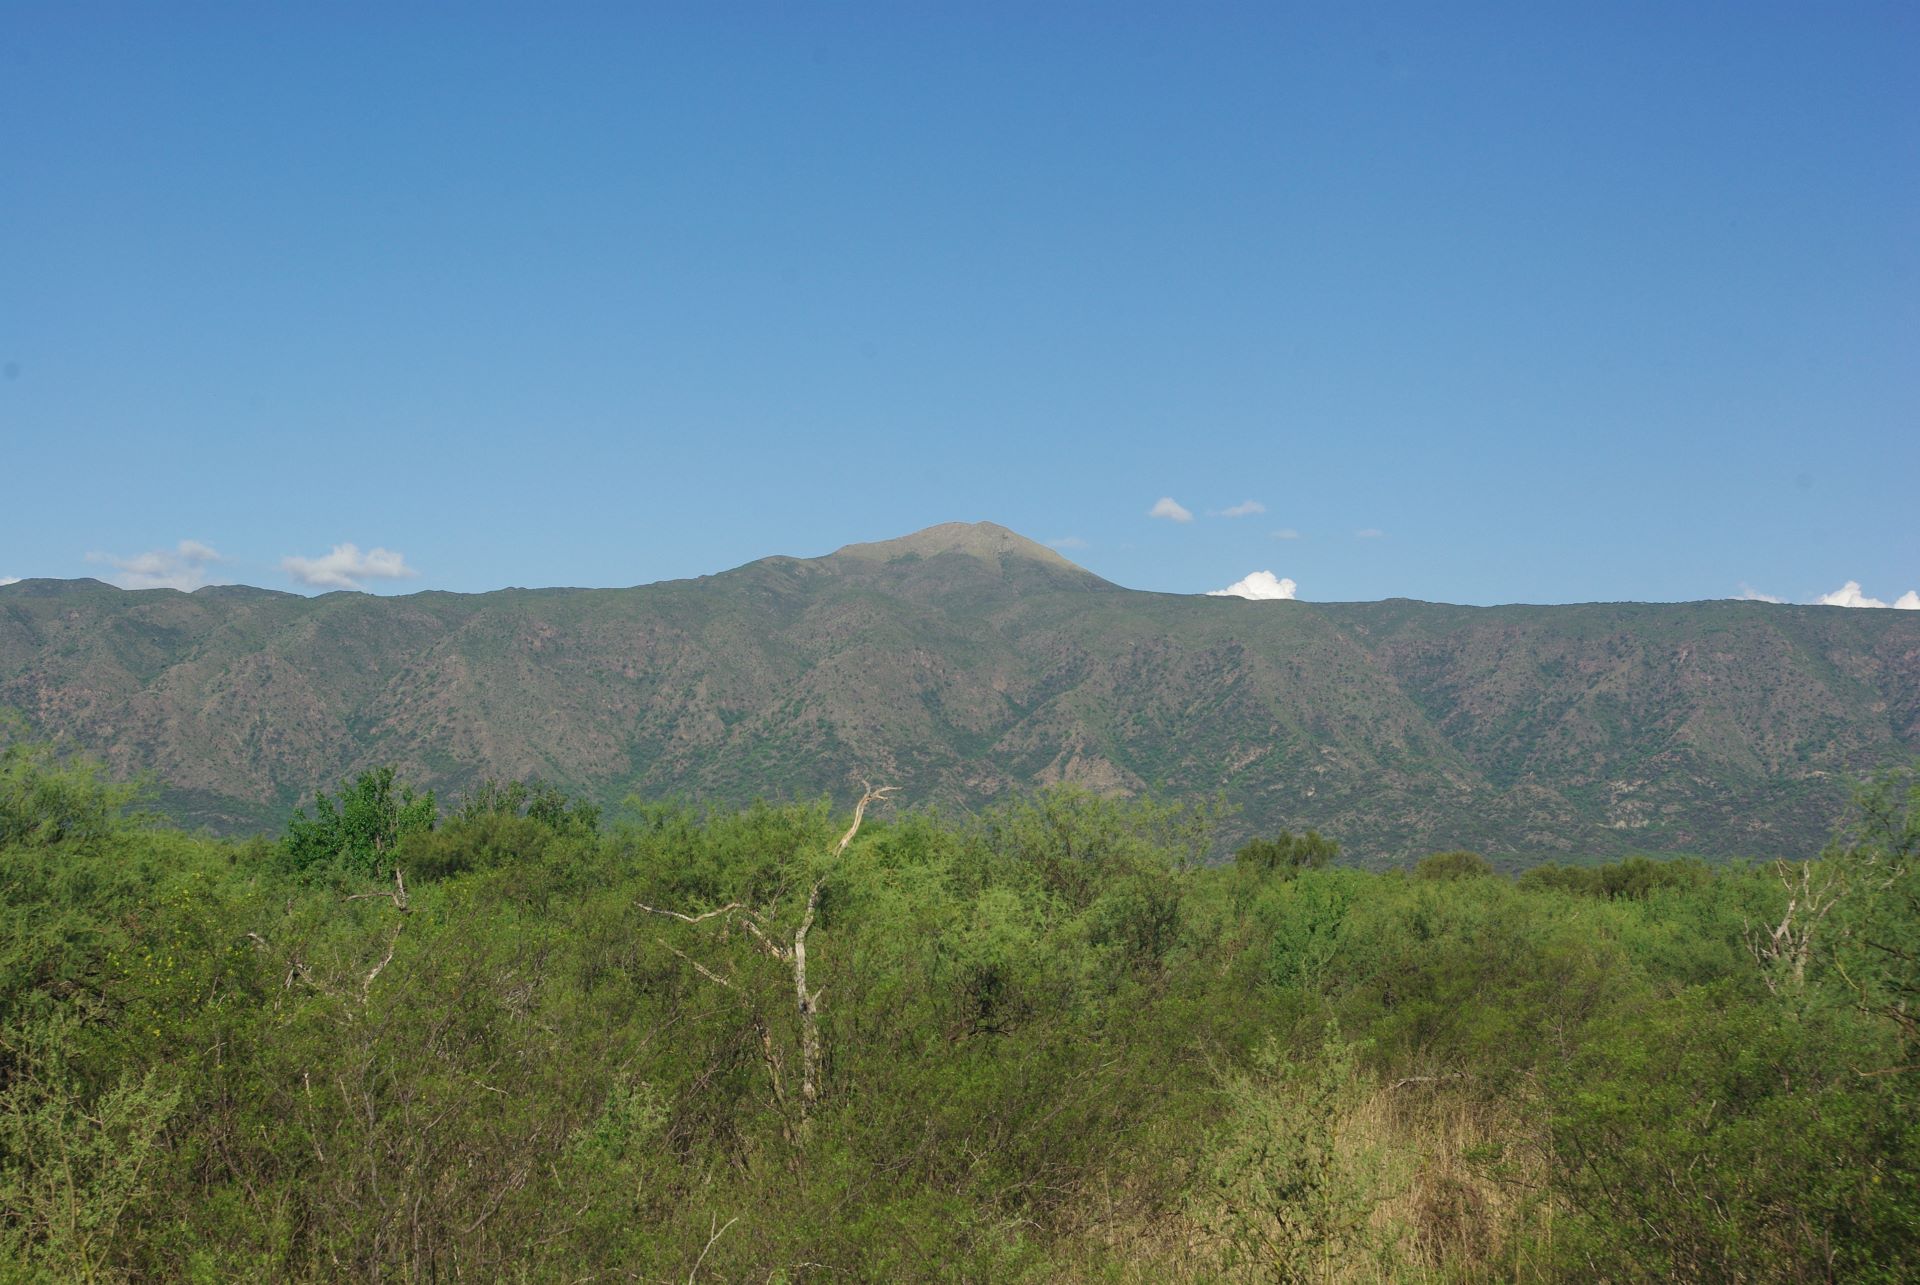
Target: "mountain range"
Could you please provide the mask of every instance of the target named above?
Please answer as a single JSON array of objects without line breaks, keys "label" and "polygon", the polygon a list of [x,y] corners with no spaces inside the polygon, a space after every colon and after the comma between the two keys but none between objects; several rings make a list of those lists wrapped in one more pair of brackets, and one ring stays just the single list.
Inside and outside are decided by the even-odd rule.
[{"label": "mountain range", "polygon": [[242,586],[126,591],[92,580],[27,580],[0,587],[0,705],[18,711],[30,733],[82,747],[122,775],[149,774],[174,818],[226,832],[278,829],[294,806],[362,768],[385,763],[449,801],[482,779],[540,777],[604,801],[670,796],[716,803],[848,793],[860,778],[899,785],[903,801],[963,810],[1059,781],[1117,795],[1222,796],[1237,806],[1222,843],[1283,828],[1319,827],[1362,863],[1385,864],[1439,848],[1470,847],[1510,861],[1686,851],[1711,857],[1805,855],[1820,848],[1860,774],[1920,754],[1920,613],[1742,602],[1466,607],[1410,601],[1315,603],[1153,593],[1121,588],[999,525],[956,523],[815,558],[769,557],[714,576],[613,590],[557,589],[302,596]]}]

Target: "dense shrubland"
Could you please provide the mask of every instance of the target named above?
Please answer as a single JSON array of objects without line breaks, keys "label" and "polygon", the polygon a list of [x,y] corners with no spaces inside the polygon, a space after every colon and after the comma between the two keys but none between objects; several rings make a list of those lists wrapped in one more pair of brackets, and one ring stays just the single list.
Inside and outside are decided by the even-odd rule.
[{"label": "dense shrubland", "polygon": [[[1213,811],[1052,791],[979,816],[874,813],[841,850],[850,819],[823,802],[723,814],[637,803],[611,819],[540,784],[487,786],[444,814],[382,772],[359,778],[293,821],[281,842],[232,843],[180,834],[129,812],[131,796],[82,762],[19,745],[0,758],[0,1271],[21,1279],[901,1280],[1902,1280],[1920,1275],[1919,793],[1901,781],[1866,790],[1850,830],[1807,866],[1715,869],[1689,862],[1541,868],[1509,881],[1472,853],[1441,853],[1402,873],[1342,868],[1330,839],[1282,834],[1206,867]],[[809,1022],[818,1034],[816,1100],[802,1089]],[[795,944],[811,970],[796,990]]]}]

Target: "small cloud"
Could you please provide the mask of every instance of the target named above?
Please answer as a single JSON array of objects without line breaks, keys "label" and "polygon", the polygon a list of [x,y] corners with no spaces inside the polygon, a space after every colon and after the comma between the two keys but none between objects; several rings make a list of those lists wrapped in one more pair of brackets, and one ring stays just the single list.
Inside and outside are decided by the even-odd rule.
[{"label": "small cloud", "polygon": [[1385,537],[1385,532],[1378,528],[1361,528],[1355,532],[1356,538],[1364,540],[1377,540]]},{"label": "small cloud", "polygon": [[[1840,588],[1816,599],[1816,605],[1822,605],[1853,608],[1888,608],[1890,603],[1865,595],[1859,582],[1850,580]],[[1920,608],[1920,599],[1912,590],[1899,601],[1905,605],[1909,599],[1913,599],[1913,608]]]},{"label": "small cloud", "polygon": [[1819,597],[1816,601],[1818,605],[1860,608],[1883,608],[1888,604],[1866,596],[1862,593],[1861,585],[1856,581],[1848,581],[1841,588]]},{"label": "small cloud", "polygon": [[1057,539],[1047,541],[1048,546],[1057,549],[1071,549],[1076,550],[1089,548],[1088,542],[1077,536],[1067,536]]},{"label": "small cloud", "polygon": [[1298,530],[1293,528],[1283,528],[1271,532],[1271,537],[1280,540],[1298,540],[1303,537]]},{"label": "small cloud", "polygon": [[210,583],[209,567],[227,560],[210,546],[195,540],[182,540],[174,549],[151,551],[127,557],[98,552],[86,553],[86,561],[110,565],[118,574],[108,576],[110,582],[126,589],[173,588],[189,592]]},{"label": "small cloud", "polygon": [[1890,604],[1864,594],[1859,582],[1850,580],[1840,588],[1816,599],[1816,604],[1852,608],[1889,608],[1903,610],[1920,610],[1920,591],[1910,589]]},{"label": "small cloud", "polygon": [[0,586],[18,583],[20,579],[19,577],[5,576],[0,576]]},{"label": "small cloud", "polygon": [[1266,513],[1266,506],[1255,500],[1249,499],[1241,503],[1218,511],[1213,515],[1228,518],[1238,518]]},{"label": "small cloud", "polygon": [[[1849,580],[1842,587],[1811,600],[1814,604],[1847,608],[1876,609],[1920,610],[1920,591],[1909,590],[1891,603],[1866,595],[1858,581]],[[1734,599],[1778,604],[1787,601],[1782,598],[1760,592],[1743,583]]]},{"label": "small cloud", "polygon": [[1147,512],[1147,517],[1166,519],[1181,523],[1192,522],[1193,513],[1170,497],[1161,497]]},{"label": "small cloud", "polygon": [[1297,584],[1292,578],[1276,578],[1271,571],[1262,570],[1251,573],[1243,579],[1223,589],[1207,591],[1207,596],[1231,596],[1260,601],[1292,600],[1296,598]]},{"label": "small cloud", "polygon": [[401,579],[416,577],[418,572],[407,566],[401,553],[379,547],[363,552],[353,542],[334,545],[329,554],[316,558],[289,556],[282,559],[281,567],[298,582],[316,588],[360,590],[363,581],[373,579]]}]

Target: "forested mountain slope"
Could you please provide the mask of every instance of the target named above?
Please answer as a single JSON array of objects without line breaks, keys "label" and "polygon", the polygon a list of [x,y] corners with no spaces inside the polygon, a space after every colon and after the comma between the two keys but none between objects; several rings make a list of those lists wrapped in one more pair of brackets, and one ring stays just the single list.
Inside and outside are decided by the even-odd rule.
[{"label": "forested mountain slope", "polygon": [[227,830],[277,826],[296,801],[367,765],[395,763],[404,778],[454,794],[480,779],[540,776],[599,797],[683,795],[722,803],[841,790],[857,775],[899,783],[904,801],[974,806],[1022,787],[1064,780],[1112,793],[1224,794],[1243,809],[1224,836],[1317,825],[1365,862],[1462,845],[1502,855],[1690,851],[1714,855],[1800,854],[1819,847],[1858,772],[1920,753],[1920,613],[1725,602],[1469,608],[1411,602],[1317,604],[1158,594],[1122,589],[991,523],[949,525],[819,558],[771,557],[716,576],[625,589],[300,596],[242,587],[124,592],[94,581],[31,580],[0,587],[0,704],[21,711],[33,733],[71,739],[124,774],[151,771],[175,816]]}]

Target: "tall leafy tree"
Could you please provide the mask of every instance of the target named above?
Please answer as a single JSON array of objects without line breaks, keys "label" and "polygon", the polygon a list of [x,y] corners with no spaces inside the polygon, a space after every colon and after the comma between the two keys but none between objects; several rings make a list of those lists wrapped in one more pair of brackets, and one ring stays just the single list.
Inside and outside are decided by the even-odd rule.
[{"label": "tall leafy tree", "polygon": [[433,829],[437,813],[432,791],[417,793],[410,787],[396,782],[395,769],[385,766],[361,773],[352,783],[343,782],[337,797],[330,797],[324,790],[317,793],[312,818],[301,808],[289,822],[283,846],[290,865],[302,872],[331,867],[347,874],[383,878],[391,871],[393,850],[405,835]]},{"label": "tall leafy tree", "polygon": [[1283,829],[1274,839],[1254,839],[1235,852],[1234,859],[1241,869],[1255,871],[1263,875],[1277,874],[1289,879],[1302,870],[1325,868],[1337,858],[1339,851],[1337,842],[1323,836],[1315,829],[1310,829],[1298,835]]}]

